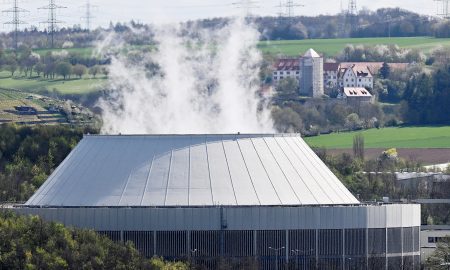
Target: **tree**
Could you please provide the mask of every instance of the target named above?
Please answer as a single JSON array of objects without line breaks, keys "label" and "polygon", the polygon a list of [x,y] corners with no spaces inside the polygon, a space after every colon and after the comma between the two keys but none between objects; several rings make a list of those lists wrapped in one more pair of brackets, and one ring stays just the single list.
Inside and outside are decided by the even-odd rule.
[{"label": "tree", "polygon": [[39,217],[30,217],[18,216],[9,212],[0,212],[0,255],[0,269],[47,269],[51,270],[68,269],[107,269],[120,270],[124,269],[179,270],[187,270],[189,265],[179,262],[166,262],[160,258],[146,259],[136,250],[132,241],[124,244],[115,243],[106,237],[89,230],[66,228],[62,224],[45,222]]},{"label": "tree", "polygon": [[35,67],[35,71],[38,76],[45,71],[45,66],[42,62],[38,62],[40,63],[37,63]]},{"label": "tree", "polygon": [[56,68],[55,69],[56,73],[62,76],[63,76],[64,80],[66,80],[66,78],[72,74],[72,65],[66,62],[60,62],[56,64]]},{"label": "tree", "polygon": [[356,130],[361,128],[362,124],[358,115],[359,114],[353,113],[347,116],[345,125],[348,129],[352,130]]},{"label": "tree", "polygon": [[302,120],[299,115],[295,111],[290,108],[275,108],[272,112],[272,116],[274,120],[276,129],[280,132],[284,133],[288,133],[299,132],[303,129],[303,125]]},{"label": "tree", "polygon": [[444,264],[449,263],[450,263],[450,237],[444,237],[443,240],[438,243],[437,242],[437,247],[435,251],[426,261],[426,263],[427,269],[436,270],[447,270],[449,266]]},{"label": "tree", "polygon": [[29,74],[30,78],[32,76],[33,68],[34,66],[40,62],[40,55],[36,53],[30,53],[27,58],[26,58],[24,62],[27,69],[28,71],[29,69]]},{"label": "tree", "polygon": [[7,60],[7,69],[11,74],[11,76],[14,76],[14,74],[17,70],[19,66],[18,63],[15,58],[11,57]]},{"label": "tree", "polygon": [[277,86],[276,87],[276,91],[278,94],[279,95],[286,95],[284,96],[292,95],[296,95],[296,92],[297,94],[299,88],[299,84],[297,80],[293,78],[285,78],[278,82]]},{"label": "tree", "polygon": [[85,75],[87,71],[87,70],[86,66],[79,64],[78,64],[73,67],[73,74],[74,74],[80,78],[81,79],[83,75]]},{"label": "tree", "polygon": [[362,134],[358,134],[354,136],[353,141],[353,149],[354,157],[362,161],[364,160],[365,154],[364,137]]},{"label": "tree", "polygon": [[379,72],[380,76],[385,79],[388,79],[390,75],[391,69],[388,63],[384,62]]},{"label": "tree", "polygon": [[101,72],[101,68],[100,67],[96,65],[96,66],[91,67],[89,70],[89,74],[93,76],[95,79],[96,77],[96,75]]}]

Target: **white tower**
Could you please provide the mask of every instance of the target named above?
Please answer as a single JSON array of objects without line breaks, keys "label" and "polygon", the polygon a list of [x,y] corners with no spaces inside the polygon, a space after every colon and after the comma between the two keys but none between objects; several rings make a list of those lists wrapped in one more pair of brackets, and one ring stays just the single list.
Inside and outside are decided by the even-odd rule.
[{"label": "white tower", "polygon": [[317,52],[310,48],[300,59],[301,78],[300,79],[300,94],[306,96],[317,98],[323,97],[324,93],[323,70],[323,58]]}]

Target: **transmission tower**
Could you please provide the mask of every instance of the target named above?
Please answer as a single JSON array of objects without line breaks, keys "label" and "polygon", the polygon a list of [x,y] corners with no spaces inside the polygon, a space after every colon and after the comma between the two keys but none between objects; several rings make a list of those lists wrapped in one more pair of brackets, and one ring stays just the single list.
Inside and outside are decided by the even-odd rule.
[{"label": "transmission tower", "polygon": [[357,29],[357,18],[358,12],[357,7],[356,0],[349,0],[347,15],[347,19],[346,22],[349,27],[350,32],[352,32]]},{"label": "transmission tower", "polygon": [[442,2],[442,8],[440,11],[438,7],[438,14],[436,15],[440,16],[445,19],[450,19],[450,15],[449,4],[450,0],[433,0],[437,2]]},{"label": "transmission tower", "polygon": [[295,16],[295,8],[298,7],[303,7],[305,6],[301,4],[297,4],[293,1],[295,0],[286,0],[285,6],[286,10],[286,16],[289,18],[291,18]]},{"label": "transmission tower", "polygon": [[51,48],[54,48],[54,35],[58,24],[64,23],[61,21],[57,20],[56,15],[56,11],[59,9],[67,8],[56,4],[56,0],[49,0],[49,5],[39,8],[40,9],[48,10],[48,20],[41,23],[45,23],[49,25],[48,26],[47,33],[50,33],[51,43]]},{"label": "transmission tower", "polygon": [[3,24],[8,25],[13,25],[14,29],[14,41],[13,39],[14,45],[14,49],[17,50],[18,46],[18,37],[19,29],[20,25],[25,24],[27,23],[25,22],[20,20],[20,14],[28,11],[19,7],[19,0],[13,0],[13,7],[10,9],[2,11],[5,13],[11,13],[12,15],[12,20]]},{"label": "transmission tower", "polygon": [[235,7],[243,10],[246,17],[250,17],[253,9],[259,8],[258,3],[259,5],[259,1],[247,0],[241,0],[241,1],[234,3],[232,3],[233,7],[234,5]]},{"label": "transmission tower", "polygon": [[83,7],[85,10],[85,16],[81,18],[81,19],[85,21],[86,25],[86,30],[89,31],[90,31],[91,27],[92,19],[95,19],[92,14],[92,9],[98,6],[92,5],[91,4],[90,0],[87,0],[85,5]]}]

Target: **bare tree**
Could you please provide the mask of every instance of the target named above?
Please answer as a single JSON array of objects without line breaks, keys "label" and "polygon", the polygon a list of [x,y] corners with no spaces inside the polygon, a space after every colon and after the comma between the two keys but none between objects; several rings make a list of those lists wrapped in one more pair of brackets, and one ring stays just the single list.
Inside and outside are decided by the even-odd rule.
[{"label": "bare tree", "polygon": [[355,135],[353,139],[353,149],[354,157],[363,161],[364,161],[365,154],[364,137],[361,133],[356,135]]}]

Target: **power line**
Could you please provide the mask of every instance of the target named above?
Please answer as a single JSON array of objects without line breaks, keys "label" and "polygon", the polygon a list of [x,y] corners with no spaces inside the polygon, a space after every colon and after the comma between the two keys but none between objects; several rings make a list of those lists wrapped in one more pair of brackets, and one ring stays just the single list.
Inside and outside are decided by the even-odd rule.
[{"label": "power line", "polygon": [[241,0],[241,1],[233,3],[231,4],[237,8],[242,9],[244,12],[245,16],[250,17],[253,9],[259,8],[258,3],[259,5],[259,1],[247,0]]},{"label": "power line", "polygon": [[305,6],[301,4],[297,4],[293,1],[295,0],[286,0],[285,6],[286,10],[286,14],[288,18],[291,18],[295,16],[295,8],[298,7],[303,7]]},{"label": "power line", "polygon": [[439,7],[438,10],[437,15],[440,16],[445,19],[450,19],[450,15],[449,4],[450,0],[433,0],[437,2],[442,2],[442,11],[439,11]]},{"label": "power line", "polygon": [[48,26],[47,32],[49,32],[51,36],[51,48],[54,48],[54,35],[58,24],[64,23],[61,21],[57,20],[56,15],[56,11],[59,9],[67,8],[56,4],[56,0],[49,0],[49,5],[39,8],[40,9],[48,10],[48,20],[41,23],[45,23],[49,25]]},{"label": "power line", "polygon": [[358,13],[356,0],[349,0],[347,13],[346,20],[347,18],[346,22],[349,27],[350,32],[352,32],[356,30],[357,28],[357,17]]},{"label": "power line", "polygon": [[86,25],[86,30],[90,31],[91,29],[92,18],[93,19],[95,19],[92,14],[92,9],[98,6],[92,5],[91,6],[90,0],[87,0],[85,5],[83,7],[85,10],[85,16],[81,18],[81,19],[85,21]]},{"label": "power line", "polygon": [[25,12],[29,12],[30,11],[20,8],[18,4],[19,0],[13,0],[13,7],[10,9],[2,11],[5,13],[12,13],[12,20],[3,24],[8,25],[13,25],[14,29],[14,49],[16,49],[17,51],[18,45],[18,34],[20,25],[25,24],[27,23],[25,22],[20,20],[20,14]]}]

